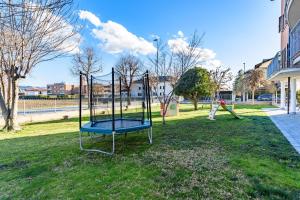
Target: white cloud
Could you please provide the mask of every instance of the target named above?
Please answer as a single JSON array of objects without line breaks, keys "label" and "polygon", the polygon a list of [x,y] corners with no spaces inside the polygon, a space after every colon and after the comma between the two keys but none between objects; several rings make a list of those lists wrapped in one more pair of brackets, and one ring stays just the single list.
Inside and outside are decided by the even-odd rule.
[{"label": "white cloud", "polygon": [[[125,52],[130,52],[145,55],[151,54],[156,52],[156,49],[151,42],[148,41],[141,37],[139,37],[134,34],[130,32],[122,25],[118,23],[112,21],[102,22],[93,14],[85,10],[83,14],[82,11],[78,14],[83,16],[79,17],[88,20],[97,27],[92,30],[93,36],[101,41],[100,45],[103,49],[109,53],[115,54]],[[94,20],[97,18],[99,20]]]},{"label": "white cloud", "polygon": [[[213,50],[205,48],[197,48],[196,50],[197,52],[196,53],[201,55],[199,61],[203,63],[202,64],[203,67],[211,69],[216,67],[222,65],[221,61],[218,60],[214,58],[216,58],[216,54]],[[184,51],[188,50],[189,47],[188,38],[183,35],[185,34],[181,31],[178,31],[177,35],[175,35],[173,39],[168,40],[168,45],[171,51],[175,53],[179,51]]]},{"label": "white cloud", "polygon": [[79,13],[79,18],[81,19],[85,19],[89,21],[94,25],[97,27],[99,27],[101,25],[101,21],[100,20],[97,16],[92,13],[88,11],[80,10]]},{"label": "white cloud", "polygon": [[221,61],[216,59],[211,59],[213,60],[209,60],[203,63],[202,67],[206,68],[208,70],[212,70],[216,68],[217,67],[218,67],[222,66],[222,62]]},{"label": "white cloud", "polygon": [[178,36],[180,37],[184,37],[184,33],[182,31],[178,31]]},{"label": "white cloud", "polygon": [[[69,54],[73,54],[78,53],[80,48],[79,49],[80,43],[82,38],[80,34],[76,32],[76,28],[71,24],[60,16],[54,15],[52,12],[48,11],[44,11],[41,16],[36,17],[38,20],[36,22],[38,26],[40,22],[45,20],[46,18],[50,19],[48,23],[46,25],[47,32],[43,32],[44,29],[39,31],[42,31],[43,37],[43,42],[51,44],[56,43],[54,44],[61,43],[55,48],[59,51],[64,52]],[[40,5],[34,4],[29,4],[27,5],[34,9]],[[63,38],[65,40],[64,41],[60,43],[60,42]]]}]

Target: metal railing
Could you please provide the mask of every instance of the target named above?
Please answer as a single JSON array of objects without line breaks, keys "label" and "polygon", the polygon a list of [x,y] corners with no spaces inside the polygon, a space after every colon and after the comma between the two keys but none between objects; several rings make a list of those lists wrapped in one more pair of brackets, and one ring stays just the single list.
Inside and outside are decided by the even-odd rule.
[{"label": "metal railing", "polygon": [[299,56],[300,56],[300,22],[298,22],[296,26],[291,30],[290,35],[289,42],[290,46],[290,50],[291,64],[292,64],[294,59]]},{"label": "metal railing", "polygon": [[280,60],[280,52],[278,52],[273,59],[271,63],[268,67],[267,72],[267,78],[269,78],[277,72],[280,71],[281,67]]}]

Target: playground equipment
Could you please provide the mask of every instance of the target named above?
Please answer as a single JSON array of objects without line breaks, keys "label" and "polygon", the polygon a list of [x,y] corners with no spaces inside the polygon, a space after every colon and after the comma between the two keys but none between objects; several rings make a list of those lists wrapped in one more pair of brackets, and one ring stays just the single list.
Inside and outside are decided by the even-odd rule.
[{"label": "playground equipment", "polygon": [[[80,95],[79,106],[79,135],[80,149],[86,151],[104,153],[104,154],[113,155],[115,150],[115,136],[122,134],[126,135],[130,132],[144,130],[148,130],[147,133],[150,145],[152,142],[152,125],[151,106],[150,95],[149,76],[148,71],[141,75],[134,77],[133,83],[139,88],[139,92],[136,97],[133,105],[128,105],[129,100],[124,85],[126,77],[121,76],[114,71],[112,67],[112,72],[103,76],[90,76],[90,85],[89,92],[84,92],[86,87],[83,83],[83,74],[80,72],[80,86],[79,90]],[[110,152],[98,149],[89,149],[83,147],[83,133],[88,133],[91,139],[96,135],[104,135],[102,136],[110,135],[112,140],[112,148]],[[82,124],[82,107],[84,96],[90,95],[89,102],[90,100],[89,122],[83,125]]]},{"label": "playground equipment", "polygon": [[209,117],[207,117],[211,120],[215,120],[215,115],[217,111],[220,106],[226,111],[227,111],[233,116],[235,117],[233,118],[240,119],[242,118],[236,114],[233,109],[234,104],[233,106],[232,104],[232,108],[230,108],[227,106],[225,101],[223,100],[219,100],[221,101],[217,104],[213,104],[212,107],[211,112],[210,110]]},{"label": "playground equipment", "polygon": [[[173,116],[177,116],[179,113],[179,104],[176,99],[172,99],[169,104],[168,107],[167,112],[165,116],[168,117]],[[160,108],[160,113],[162,117],[163,115],[163,109],[165,105],[161,103]]]}]

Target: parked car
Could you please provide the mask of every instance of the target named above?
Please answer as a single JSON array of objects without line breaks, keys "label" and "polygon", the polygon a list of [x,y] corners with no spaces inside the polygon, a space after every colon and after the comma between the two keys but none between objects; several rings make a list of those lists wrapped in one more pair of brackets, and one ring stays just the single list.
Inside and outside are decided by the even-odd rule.
[{"label": "parked car", "polygon": [[257,99],[259,101],[272,101],[272,94],[262,94],[258,96]]}]

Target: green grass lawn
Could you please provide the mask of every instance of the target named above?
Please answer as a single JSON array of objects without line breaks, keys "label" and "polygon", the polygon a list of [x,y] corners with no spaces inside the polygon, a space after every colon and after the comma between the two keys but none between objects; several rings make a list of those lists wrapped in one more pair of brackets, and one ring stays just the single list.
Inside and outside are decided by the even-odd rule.
[{"label": "green grass lawn", "polygon": [[[76,119],[27,124],[20,133],[0,133],[0,199],[168,199],[198,199],[202,198],[215,199],[300,199],[300,157],[267,116],[261,110],[262,106],[236,106],[236,112],[242,116],[243,120],[236,120],[228,112],[222,111],[217,112],[217,121],[208,121],[208,108],[194,112],[191,106],[182,104],[180,116],[167,118],[167,125],[162,125],[158,112],[154,112],[153,145],[147,144],[147,135],[141,132],[129,134],[125,141],[124,136],[117,136],[116,153],[113,157],[79,151],[78,138],[78,123]],[[109,148],[110,137],[106,137],[104,142],[89,141],[87,145],[95,147]]]}]

